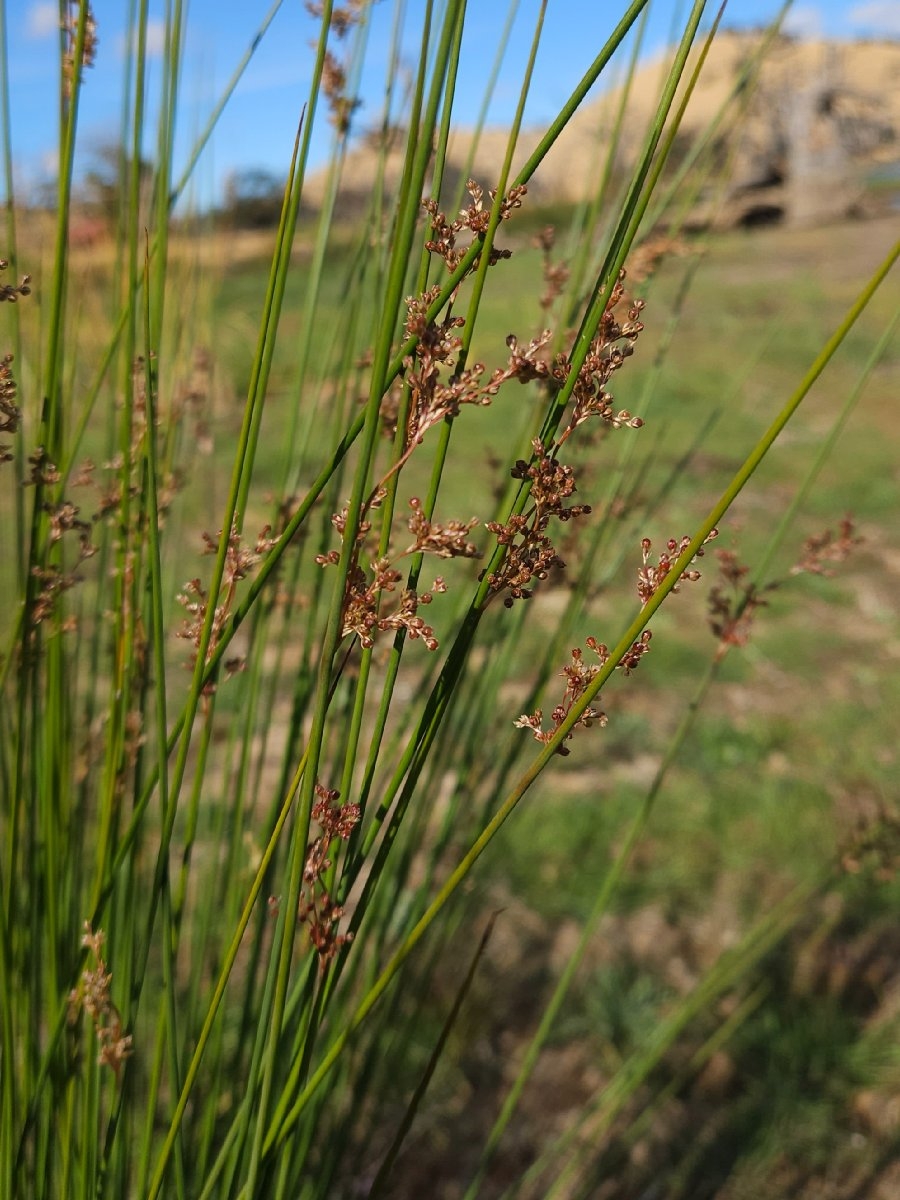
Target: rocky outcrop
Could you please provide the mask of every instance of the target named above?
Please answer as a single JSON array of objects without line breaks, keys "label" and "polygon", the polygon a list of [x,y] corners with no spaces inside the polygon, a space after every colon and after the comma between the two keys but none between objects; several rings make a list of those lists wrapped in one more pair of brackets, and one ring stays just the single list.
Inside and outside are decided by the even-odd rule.
[{"label": "rocky outcrop", "polygon": [[[900,42],[809,42],[783,38],[772,43],[756,79],[749,86],[740,82],[763,34],[724,32],[715,41],[684,117],[676,149],[683,153],[708,130],[726,106],[730,106],[713,139],[717,161],[728,166],[728,182],[724,192],[711,185],[696,207],[693,221],[728,226],[778,220],[799,224],[817,223],[878,210],[865,185],[875,168],[900,162]],[[533,202],[575,202],[589,195],[599,181],[609,149],[610,130],[623,96],[614,88],[577,114],[544,161],[528,188]],[[507,132],[489,128],[473,149],[471,133],[457,129],[450,144],[446,195],[451,195],[468,172],[488,188],[505,153]],[[661,56],[637,71],[628,100],[617,164],[626,171],[652,117],[667,59]],[[348,153],[341,190],[346,210],[366,204],[376,174],[373,147],[357,146]],[[524,162],[539,140],[540,131],[524,129],[520,138],[515,167]],[[399,178],[402,150],[398,145],[388,156],[384,176],[387,189]],[[324,188],[324,176],[311,178],[304,198],[313,202]]]}]

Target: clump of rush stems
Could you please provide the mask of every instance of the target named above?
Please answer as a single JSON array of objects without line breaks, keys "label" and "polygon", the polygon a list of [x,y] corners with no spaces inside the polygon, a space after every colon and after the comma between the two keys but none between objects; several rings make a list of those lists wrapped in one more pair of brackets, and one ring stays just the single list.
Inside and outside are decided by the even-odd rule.
[{"label": "clump of rush stems", "polygon": [[[393,1149],[376,1165],[407,1083],[428,1080],[465,999],[466,980],[423,1072],[450,973],[458,975],[458,940],[442,915],[524,793],[502,733],[522,707],[545,706],[515,721],[539,760],[571,753],[575,729],[608,725],[606,675],[633,675],[662,634],[657,625],[608,644],[575,634],[547,661],[527,650],[552,632],[532,598],[574,569],[577,540],[600,506],[584,461],[599,462],[596,442],[638,436],[644,420],[627,408],[619,373],[644,341],[643,279],[680,245],[665,235],[636,245],[607,205],[601,227],[572,226],[572,259],[558,262],[553,228],[541,230],[534,296],[497,296],[510,322],[477,363],[473,325],[492,327],[490,284],[510,250],[527,188],[467,183],[458,212],[423,200],[418,235],[404,215],[450,163],[435,121],[453,109],[454,54],[470,42],[453,5],[420,14],[422,75],[408,104],[388,78],[370,207],[357,221],[331,203],[371,65],[364,62],[368,0],[305,0],[319,27],[303,130],[316,112],[335,137],[324,202],[310,207],[309,139],[300,138],[292,161],[243,418],[216,394],[224,370],[237,389],[252,349],[236,342],[218,360],[222,329],[245,329],[246,308],[215,245],[182,213],[209,127],[183,171],[177,128],[191,30],[179,4],[166,7],[160,69],[144,5],[126,49],[120,170],[91,182],[77,159],[79,98],[101,49],[92,0],[59,0],[54,58],[61,98],[61,196],[54,271],[40,282],[48,320],[16,324],[16,346],[0,344],[0,446],[20,544],[3,587],[8,611],[0,797],[9,931],[0,955],[14,1001],[4,1009],[11,1068],[0,1124],[2,1175],[20,1195],[241,1193],[250,1200],[302,1178],[311,1200],[359,1189],[406,1194],[411,1173]],[[491,508],[452,509],[442,497],[472,479],[475,412],[500,402],[516,410],[490,480]],[[735,557],[722,555],[709,621],[722,646],[744,644],[764,595]],[[700,578],[681,538],[634,546],[641,629],[665,593]],[[79,195],[90,208],[122,210],[96,261],[64,254],[77,238]],[[362,414],[343,410],[365,366],[354,367],[358,338],[378,327],[369,367],[398,374],[383,396],[370,379]],[[808,541],[798,568],[824,574],[856,540],[850,524]],[[644,200],[670,124],[661,107],[631,183]],[[144,262],[141,205],[118,204],[131,187],[154,193],[158,248]],[[94,329],[74,312],[83,267],[107,294]],[[844,866],[897,864],[886,833],[880,844],[860,836]],[[0,302],[29,304],[30,278],[1,261]],[[589,273],[601,238],[604,258],[628,263],[596,298]],[[534,170],[579,105],[575,92],[520,177]],[[540,701],[505,705],[508,676],[522,668]],[[644,488],[623,455],[614,489],[628,506]],[[158,135],[150,139],[131,85],[145,78]],[[591,291],[590,323],[576,340],[569,300]],[[307,264],[301,317],[292,277],[292,244]],[[212,513],[226,457],[233,458],[225,515]],[[302,429],[312,397],[322,398],[328,427]],[[246,247],[248,293],[259,283],[254,236]],[[46,213],[23,213],[22,229],[45,238]],[[196,678],[186,697],[172,666],[187,658]],[[244,665],[248,664],[224,704],[211,693]],[[394,63],[411,30],[399,4]],[[398,284],[417,275],[423,243],[432,258],[422,284]],[[614,522],[595,545],[616,560]],[[300,319],[304,333],[295,355],[282,344]],[[408,147],[396,187],[393,137]],[[203,532],[195,561],[181,534]],[[478,268],[493,268],[461,306]],[[534,327],[515,301],[537,302]],[[246,516],[266,506],[273,529]],[[201,281],[195,268],[213,261],[216,276]],[[466,582],[458,603],[438,599]]]}]

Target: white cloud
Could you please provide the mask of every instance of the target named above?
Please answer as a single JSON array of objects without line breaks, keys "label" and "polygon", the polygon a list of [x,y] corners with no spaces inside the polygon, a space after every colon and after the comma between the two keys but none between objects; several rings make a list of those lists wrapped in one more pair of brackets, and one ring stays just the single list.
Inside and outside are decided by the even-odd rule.
[{"label": "white cloud", "polygon": [[900,35],[900,4],[895,0],[870,0],[870,2],[855,5],[848,14],[848,20],[851,25],[871,34],[882,35]]},{"label": "white cloud", "polygon": [[784,32],[793,36],[801,38],[813,38],[820,37],[823,32],[823,21],[820,9],[813,5],[804,5],[790,8],[783,25]]},{"label": "white cloud", "polygon": [[165,22],[158,20],[149,20],[147,27],[147,52],[150,57],[161,57],[165,50]]},{"label": "white cloud", "polygon": [[59,5],[50,1],[32,4],[28,11],[26,27],[28,36],[35,39],[47,37],[58,32],[59,28]]},{"label": "white cloud", "polygon": [[58,149],[54,148],[42,153],[39,158],[40,170],[43,175],[49,178],[55,178],[59,170],[59,156]]},{"label": "white cloud", "polygon": [[[165,38],[166,30],[164,21],[151,19],[147,21],[146,38],[146,53],[148,58],[160,58],[165,52]],[[129,52],[128,39],[123,35],[119,40],[119,54],[124,57]],[[133,49],[137,49],[137,39],[136,34],[133,40]]]}]

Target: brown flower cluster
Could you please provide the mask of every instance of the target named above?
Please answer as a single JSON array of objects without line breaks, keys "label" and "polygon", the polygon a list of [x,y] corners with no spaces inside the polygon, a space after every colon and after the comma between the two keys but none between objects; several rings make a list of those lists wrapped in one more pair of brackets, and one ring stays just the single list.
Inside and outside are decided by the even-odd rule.
[{"label": "brown flower cluster", "polygon": [[791,569],[791,574],[810,573],[826,576],[834,574],[826,564],[839,563],[845,560],[855,546],[861,544],[863,538],[857,534],[852,516],[848,515],[841,520],[837,532],[827,529],[820,534],[812,536],[805,541],[801,560]]},{"label": "brown flower cluster", "polygon": [[[70,95],[74,72],[75,55],[77,43],[80,7],[80,0],[68,0],[68,12],[63,22],[63,27],[66,37],[66,48],[63,60],[63,73],[66,95]],[[83,67],[92,67],[95,63],[98,44],[97,23],[89,0],[86,6],[85,27],[82,60]]]},{"label": "brown flower cluster", "polygon": [[[395,565],[401,558],[418,553],[429,553],[445,559],[457,557],[479,558],[480,552],[475,544],[466,540],[468,533],[478,524],[477,517],[465,522],[453,520],[444,525],[430,520],[425,516],[420,499],[414,497],[409,501],[412,513],[407,523],[413,540],[404,551],[372,560],[368,574],[358,563],[360,548],[371,527],[367,521],[361,522],[357,535],[356,562],[351,566],[343,607],[343,636],[356,635],[364,648],[371,648],[378,633],[396,632],[402,628],[412,640],[421,639],[428,650],[436,650],[439,644],[433,629],[418,613],[419,606],[430,604],[434,596],[447,590],[443,578],[438,575],[429,591],[419,593],[412,589],[401,589],[397,606],[386,610],[384,599],[397,592],[403,577]],[[333,565],[339,561],[339,553],[334,550],[315,559],[320,566]],[[332,521],[343,537],[346,525],[346,512],[333,516]]]},{"label": "brown flower cluster", "polygon": [[[361,101],[346,94],[347,69],[329,49],[325,54],[321,83],[321,89],[330,111],[330,120],[343,138],[348,134],[354,112],[360,107]],[[364,6],[363,0],[350,0],[346,5],[333,7],[330,19],[330,29],[339,40],[345,38],[351,28],[361,20]],[[323,5],[317,0],[307,0],[306,9],[315,19],[321,19],[324,11]]]},{"label": "brown flower cluster", "polygon": [[322,87],[330,112],[330,120],[342,137],[346,137],[349,132],[354,112],[361,106],[362,101],[355,97],[349,97],[346,93],[346,71],[344,67],[330,51],[326,51],[322,75]]},{"label": "brown flower cluster", "polygon": [[[573,406],[568,425],[558,440],[561,445],[575,430],[591,417],[599,418],[608,427],[617,429],[624,426],[635,429],[642,427],[643,420],[624,409],[616,411],[613,406],[613,396],[606,390],[611,378],[634,352],[635,344],[644,327],[640,317],[645,303],[639,299],[626,300],[624,286],[626,273],[623,268],[614,286],[588,353],[579,372],[572,392]],[[558,356],[554,366],[554,375],[562,384],[570,371],[568,356]],[[621,318],[618,310],[624,306],[626,311]]]},{"label": "brown flower cluster", "polygon": [[[0,433],[15,433],[18,429],[22,413],[16,403],[17,393],[17,385],[12,371],[13,355],[7,352],[0,360]],[[20,296],[24,297],[30,294],[30,275],[24,275],[18,285],[0,284],[0,302],[16,303]],[[10,461],[13,456],[8,446],[0,444],[0,463]],[[9,265],[8,259],[0,259],[0,272],[5,271]]]},{"label": "brown flower cluster", "polygon": [[[768,603],[754,584],[745,580],[750,568],[740,563],[736,554],[728,550],[718,550],[717,555],[719,566],[719,578],[711,589],[708,601],[709,616],[708,621],[713,634],[719,639],[722,653],[730,646],[744,646],[749,639],[757,610]],[[771,590],[777,585],[771,584],[766,590]]]},{"label": "brown flower cluster", "polygon": [[[215,608],[207,657],[208,662],[220,639],[234,604],[238,583],[244,579],[273,544],[269,537],[270,527],[266,525],[260,533],[254,551],[245,548],[236,526],[232,525],[228,540],[222,583]],[[199,650],[210,599],[199,578],[194,578],[186,583],[182,592],[176,598],[189,615],[175,635],[189,641]],[[217,554],[222,536],[221,530],[215,539],[208,532],[202,535],[205,546],[204,554]],[[227,665],[228,673],[232,674],[243,667],[241,660],[231,660]],[[207,690],[214,690],[214,686],[208,683]],[[190,666],[195,666],[196,654]]]},{"label": "brown flower cluster", "polygon": [[[18,285],[0,284],[0,302],[8,302],[13,303],[17,302],[19,296],[26,297],[31,293],[30,283],[31,277],[27,274],[22,276],[20,283]],[[9,266],[9,261],[5,259],[0,259],[0,271],[5,271]]]},{"label": "brown flower cluster", "polygon": [[[146,407],[142,359],[134,363],[135,389],[133,411],[130,482],[123,484],[123,457],[119,455],[103,465],[104,481],[97,484],[98,507],[88,520],[81,518],[81,507],[60,495],[42,502],[42,509],[47,517],[47,540],[50,547],[61,547],[64,552],[76,537],[78,545],[74,557],[64,553],[34,567],[31,572],[40,584],[30,613],[33,626],[41,625],[56,611],[59,598],[82,579],[78,568],[98,551],[92,540],[93,525],[103,520],[116,518],[122,509],[125,492],[133,498],[139,495],[143,440],[147,434]],[[28,474],[22,485],[50,489],[61,481],[61,473],[43,446],[38,446],[28,457]],[[70,481],[73,488],[95,487],[95,464],[88,458],[78,468]],[[159,494],[160,522],[179,485],[177,477],[170,475],[161,480]],[[141,505],[132,506],[133,537],[142,537],[147,514]],[[133,581],[134,553],[127,551],[121,571]],[[60,626],[63,631],[73,631],[76,626],[76,618],[70,615]],[[10,413],[4,428],[11,428],[15,415]]]},{"label": "brown flower cluster", "polygon": [[298,911],[298,920],[307,926],[310,940],[318,955],[320,966],[324,968],[342,945],[353,935],[337,933],[337,926],[343,914],[343,908],[334,902],[327,888],[326,877],[332,865],[331,846],[337,841],[347,841],[360,818],[360,807],[356,804],[337,804],[340,792],[315,784],[317,800],[312,809],[312,818],[322,831],[309,845],[303,874],[303,889]]},{"label": "brown flower cluster", "polygon": [[170,425],[178,424],[187,416],[191,417],[193,442],[198,453],[207,456],[212,454],[214,446],[207,415],[213,389],[214,377],[214,359],[207,346],[197,345],[193,349],[189,366],[173,389],[168,419]]},{"label": "brown flower cluster", "polygon": [[[429,213],[432,236],[426,243],[426,249],[442,258],[451,272],[455,270],[474,239],[484,235],[489,225],[492,206],[496,198],[496,188],[489,191],[490,206],[484,207],[484,189],[476,182],[470,179],[465,186],[470,198],[470,204],[460,211],[455,220],[449,221],[435,199],[426,199],[422,201],[423,208]],[[524,185],[511,188],[501,201],[500,221],[509,219],[515,209],[520,208],[527,189]],[[489,265],[494,265],[502,259],[511,257],[511,251],[491,247]],[[457,237],[464,230],[468,230],[472,237],[466,246],[457,246]],[[472,264],[472,270],[476,269],[478,261],[477,257]]]},{"label": "brown flower cluster", "polygon": [[552,338],[552,331],[546,329],[524,347],[520,347],[517,337],[511,333],[505,341],[510,353],[506,375],[510,378],[516,378],[520,383],[524,384],[534,381],[549,381],[555,386],[561,386],[560,378],[548,362],[540,357],[540,353]]},{"label": "brown flower cluster", "polygon": [[[641,542],[643,565],[639,568],[637,590],[643,608],[648,603],[670,573],[676,561],[687,548],[692,540],[688,535],[684,535],[679,542],[670,538],[666,544],[666,548],[658,557],[654,564],[650,560],[652,544],[649,538],[644,538]],[[701,576],[697,569],[684,569],[679,577],[679,581],[671,590],[677,593],[681,581],[698,581]],[[713,529],[705,540],[704,545],[718,536],[718,530]],[[702,545],[691,560],[693,562],[704,556],[704,549]]]},{"label": "brown flower cluster", "polygon": [[[545,745],[554,738],[576,704],[584,694],[600,670],[610,661],[609,646],[590,638],[585,643],[598,659],[597,664],[585,664],[581,649],[573,649],[570,662],[561,673],[567,679],[563,697],[550,714],[550,727],[544,730],[544,711],[538,708],[532,715],[524,714],[514,722],[516,727],[530,729],[535,739]],[[646,538],[642,540],[643,564],[639,572],[638,593],[644,607],[671,571],[674,563],[690,543],[690,537],[683,537],[679,543],[671,539],[655,564],[650,562],[651,542]],[[616,663],[615,669],[626,675],[631,675],[651,648],[652,631],[646,628]],[[595,723],[606,726],[607,714],[590,705],[578,719],[564,740],[570,740],[576,727],[588,727]],[[694,581],[700,578],[700,572],[690,569],[682,572],[678,580]],[[743,569],[734,568],[737,582],[743,577]],[[569,753],[563,742],[557,752],[564,755]],[[711,540],[718,535],[714,529],[705,541]],[[703,554],[702,546],[695,559]],[[722,629],[726,619],[722,615]]]},{"label": "brown flower cluster", "polygon": [[[644,327],[640,317],[644,304],[643,300],[626,298],[624,282],[626,274],[623,269],[615,285],[572,390],[572,408],[568,424],[555,443],[560,446],[591,417],[599,418],[608,428],[641,428],[645,422],[625,409],[616,410],[607,387],[613,375],[633,353],[638,338]],[[559,353],[550,363],[539,354],[553,337],[548,329],[522,349],[513,334],[506,339],[511,356],[505,371],[492,377],[492,383],[500,384],[507,378],[517,378],[522,384],[537,379],[558,392],[565,386],[571,371],[571,360],[569,354]],[[549,289],[540,303],[551,304],[563,282],[561,274]],[[542,246],[550,237],[546,230],[542,236]]]},{"label": "brown flower cluster", "polygon": [[121,1017],[111,998],[110,989],[112,978],[103,957],[104,933],[100,930],[94,933],[89,922],[85,922],[81,946],[88,948],[93,958],[93,966],[84,968],[77,987],[70,992],[68,999],[68,1018],[70,1026],[75,1024],[81,1011],[87,1012],[93,1024],[100,1049],[98,1060],[101,1066],[110,1066],[119,1082],[124,1061],[133,1053],[132,1035],[124,1035]]},{"label": "brown flower cluster", "polygon": [[[584,661],[583,652],[578,648],[572,649],[570,661],[560,673],[566,680],[564,695],[550,715],[551,726],[547,729],[543,728],[543,709],[538,709],[531,715],[524,714],[514,722],[514,727],[530,729],[536,740],[545,745],[552,741],[574,706],[584,694],[599,672],[609,662],[610,652],[607,646],[590,636],[585,643],[596,656],[599,662],[589,665]],[[652,633],[645,629],[615,667],[628,676],[636,669],[644,655],[649,652]],[[563,757],[571,753],[565,743],[571,739],[576,728],[589,728],[596,723],[605,728],[609,719],[604,711],[589,705],[580,716],[556,751]]]},{"label": "brown flower cluster", "polygon": [[568,265],[552,262],[551,253],[555,243],[555,230],[553,226],[547,225],[533,240],[533,244],[542,251],[542,265],[545,289],[539,301],[540,306],[545,312],[549,310],[564,288],[570,276]]},{"label": "brown flower cluster", "polygon": [[659,234],[642,241],[632,248],[629,257],[628,273],[632,283],[642,283],[653,274],[662,259],[672,256],[682,257],[689,253],[689,245],[682,239],[677,237],[673,238],[665,234]]},{"label": "brown flower cluster", "polygon": [[[488,392],[479,387],[484,368],[480,363],[458,374],[452,373],[453,362],[462,345],[462,340],[453,332],[464,325],[463,318],[447,314],[440,323],[428,320],[427,310],[440,293],[438,286],[420,296],[407,298],[406,336],[416,338],[415,352],[404,360],[404,381],[410,395],[406,435],[407,455],[421,441],[428,430],[443,420],[456,417],[462,404],[487,405],[496,390]],[[452,369],[448,382],[443,384],[441,377],[444,366]]]},{"label": "brown flower cluster", "polygon": [[[0,361],[0,433],[14,433],[18,431],[21,413],[16,403],[17,393],[17,386],[11,369],[14,356],[10,354],[6,354]],[[0,463],[10,461],[13,456],[9,447],[0,443]]]},{"label": "brown flower cluster", "polygon": [[[366,0],[350,0],[343,6],[333,6],[330,21],[330,28],[339,39],[343,39],[354,25],[360,21],[366,5]],[[316,19],[321,19],[324,11],[324,7],[320,0],[307,0],[305,7],[308,13]]]},{"label": "brown flower cluster", "polygon": [[[736,553],[721,549],[717,554],[719,562],[719,579],[711,590],[708,602],[710,628],[720,642],[720,655],[730,646],[744,646],[748,641],[757,610],[768,603],[763,597],[764,593],[774,590],[779,584],[774,582],[761,589],[746,580],[750,568],[739,563]],[[837,531],[827,530],[808,539],[804,544],[802,558],[791,570],[791,574],[810,573],[822,575],[833,574],[824,564],[842,562],[863,539],[856,534],[852,518],[848,515],[841,522]]]},{"label": "brown flower cluster", "polygon": [[402,573],[395,568],[389,558],[384,557],[371,562],[370,575],[357,564],[350,569],[343,605],[343,636],[355,634],[364,648],[372,648],[377,633],[405,629],[411,639],[421,639],[428,650],[437,650],[438,644],[433,628],[418,615],[419,605],[431,603],[434,591],[444,591],[443,580],[437,579],[431,592],[418,593],[413,589],[402,589],[397,607],[390,611],[383,610],[384,599],[397,591],[397,586],[402,580]]},{"label": "brown flower cluster", "polygon": [[46,487],[59,482],[61,475],[55,463],[50,459],[49,455],[43,446],[38,446],[29,456],[28,460],[29,466],[29,475],[23,482],[23,486],[37,486]]},{"label": "brown flower cluster", "polygon": [[[506,367],[496,369],[484,383],[485,366],[479,362],[459,372],[453,369],[455,357],[463,344],[454,331],[464,325],[464,318],[448,315],[439,323],[428,320],[427,312],[441,291],[437,286],[420,296],[407,299],[406,337],[416,339],[415,351],[404,359],[404,379],[410,393],[405,455],[391,470],[397,470],[430,428],[444,420],[455,418],[463,405],[482,407],[489,405],[505,383],[513,379],[525,384],[534,379],[547,379],[551,368],[538,356],[552,335],[546,330],[526,346],[520,347],[514,335],[506,338],[510,354]],[[445,383],[442,376],[447,369],[450,373]],[[393,406],[395,422],[397,406]]]},{"label": "brown flower cluster", "polygon": [[591,510],[589,505],[570,505],[566,503],[576,489],[572,468],[559,462],[553,453],[548,453],[540,441],[535,438],[533,445],[535,456],[530,463],[519,459],[511,472],[513,477],[527,482],[529,486],[529,506],[524,512],[512,515],[506,523],[488,522],[487,527],[497,538],[498,544],[507,548],[501,564],[488,577],[492,595],[505,591],[504,605],[510,608],[516,599],[529,599],[533,593],[532,583],[546,579],[553,568],[560,569],[565,566],[547,533],[551,520],[566,522],[572,518],[588,514]]},{"label": "brown flower cluster", "polygon": [[[438,287],[407,301],[406,337],[415,339],[415,350],[405,358],[405,381],[410,399],[403,451],[365,505],[366,513],[379,505],[387,479],[404,465],[430,428],[446,419],[456,418],[462,405],[486,406],[504,383],[517,378],[522,383],[547,377],[550,369],[539,356],[551,335],[548,331],[521,348],[514,336],[506,340],[511,353],[506,367],[495,370],[485,382],[483,364],[456,372],[453,364],[462,344],[455,332],[464,322],[448,313],[440,323],[428,318],[428,311],[440,292]],[[430,592],[403,591],[396,609],[385,614],[381,604],[385,594],[395,592],[401,579],[395,562],[406,554],[429,553],[443,558],[479,556],[478,548],[466,537],[478,523],[477,518],[440,524],[427,519],[417,498],[412,498],[409,529],[414,541],[405,551],[372,560],[368,573],[360,564],[361,549],[372,526],[363,518],[356,527],[356,544],[344,602],[343,634],[356,633],[364,647],[372,647],[376,633],[404,629],[432,650],[439,646],[433,630],[418,614],[418,606],[432,602],[433,592],[445,590],[442,579],[436,580]],[[587,506],[563,504],[575,487],[569,470],[542,454],[536,463],[517,465],[536,491],[535,502],[526,517],[515,518],[509,527],[494,526],[517,551],[494,581],[495,591],[508,586],[515,596],[525,595],[524,585],[535,576],[544,577],[549,566],[561,563],[543,533],[552,516],[564,521],[588,511]],[[342,538],[346,535],[348,513],[335,514],[331,520]],[[319,565],[337,564],[340,557],[336,549],[315,558]]]},{"label": "brown flower cluster", "polygon": [[[73,487],[96,487],[98,507],[92,518],[95,522],[118,516],[126,498],[134,499],[141,494],[142,486],[141,476],[145,451],[144,442],[148,434],[146,392],[146,376],[143,357],[137,357],[132,364],[133,400],[131,412],[132,422],[129,457],[130,479],[124,480],[125,457],[120,453],[100,465],[101,479],[95,480],[97,465],[89,458],[80,463],[72,482]],[[159,477],[157,487],[159,526],[163,527],[165,515],[183,484],[183,476],[178,472],[163,472]],[[136,533],[142,537],[146,518],[146,511],[143,505],[132,506],[132,519],[136,524]],[[184,407],[180,404],[173,404],[168,419],[170,425],[181,419]]]},{"label": "brown flower cluster", "polygon": [[[79,566],[98,552],[91,539],[92,524],[79,519],[80,508],[68,501],[62,500],[56,502],[46,501],[41,505],[49,520],[48,537],[50,545],[61,543],[68,533],[77,536],[78,546],[74,562],[64,567],[59,561],[32,566],[32,576],[39,581],[40,586],[31,610],[32,625],[38,626],[48,619],[55,609],[60,596],[81,581]],[[29,457],[29,474],[24,482],[25,486],[49,487],[61,480],[60,472],[43,447],[38,447]],[[62,626],[67,632],[75,628],[74,617]]]},{"label": "brown flower cluster", "polygon": [[480,551],[474,543],[466,540],[467,536],[479,522],[475,516],[466,522],[451,520],[444,525],[428,520],[425,515],[421,501],[416,497],[412,497],[409,502],[412,514],[408,521],[408,529],[415,539],[405,554],[422,553],[430,553],[442,558],[464,557],[469,558],[480,558]]}]

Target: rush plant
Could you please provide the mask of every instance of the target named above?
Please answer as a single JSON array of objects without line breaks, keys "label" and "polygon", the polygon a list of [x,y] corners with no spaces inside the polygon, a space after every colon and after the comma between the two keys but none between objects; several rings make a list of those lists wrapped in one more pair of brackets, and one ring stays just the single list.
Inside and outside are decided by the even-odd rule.
[{"label": "rush plant", "polygon": [[[167,3],[151,194],[146,195],[148,4],[132,5],[118,181],[122,212],[102,251],[74,247],[78,101],[105,49],[101,10],[61,2],[59,178],[49,250],[14,192],[9,116],[4,121],[6,207],[0,377],[3,640],[0,734],[0,994],[0,1195],[56,1200],[78,1197],[323,1197],[390,1195],[404,1142],[452,1044],[498,916],[478,922],[474,953],[459,949],[472,917],[461,902],[483,856],[541,777],[585,752],[602,758],[624,687],[639,689],[663,634],[650,626],[663,604],[702,607],[702,578],[718,560],[722,576],[712,600],[711,676],[769,597],[768,563],[788,527],[765,539],[753,571],[713,539],[896,262],[900,244],[887,250],[837,327],[796,372],[788,397],[771,397],[767,429],[733,445],[733,471],[716,496],[693,464],[714,413],[695,419],[671,476],[658,469],[671,440],[653,372],[633,376],[650,327],[674,327],[707,242],[691,247],[682,295],[667,312],[654,307],[654,274],[689,249],[679,226],[689,196],[720,186],[712,135],[701,140],[686,172],[667,169],[685,107],[715,33],[694,2],[661,74],[655,114],[623,178],[615,135],[595,191],[556,233],[529,214],[531,181],[595,84],[628,52],[636,63],[648,0],[622,5],[621,18],[524,164],[517,147],[545,20],[563,20],[540,4],[509,139],[489,179],[453,181],[447,163],[462,54],[471,54],[465,0],[398,7],[392,65],[408,22],[419,38],[415,73],[404,96],[391,65],[366,211],[351,221],[340,207],[341,174],[357,116],[356,84],[367,49],[369,4],[311,3],[310,91],[301,112],[252,347],[237,267],[204,269],[203,246],[230,249],[233,234],[212,233],[182,206],[192,172],[252,48],[184,167],[173,159],[188,6]],[[594,1134],[607,1131],[686,1026],[749,973],[793,929],[832,876],[828,864],[759,918],[583,1112]],[[489,1168],[590,941],[624,874],[711,679],[694,701],[615,858],[516,1079],[465,1165],[470,1196],[500,1194]],[[576,1131],[537,1147],[514,1186],[579,1196],[592,1178],[584,1149],[564,1160]],[[334,132],[325,190],[313,217],[302,210],[313,126],[325,119]],[[807,545],[805,570],[842,557],[857,535],[836,513],[830,536]],[[558,1160],[570,1163],[551,1191],[532,1180]],[[681,492],[690,484],[704,517],[686,523]],[[630,583],[614,610],[596,600],[620,578]],[[739,108],[759,62],[753,59],[726,113]],[[228,393],[237,377],[246,390],[239,420]],[[447,1004],[435,980],[456,979]],[[650,435],[658,458],[636,448]],[[564,597],[550,617],[542,599]]]}]

